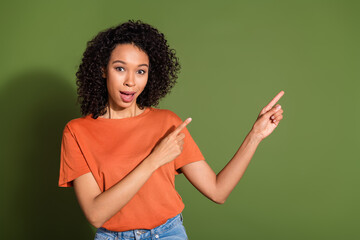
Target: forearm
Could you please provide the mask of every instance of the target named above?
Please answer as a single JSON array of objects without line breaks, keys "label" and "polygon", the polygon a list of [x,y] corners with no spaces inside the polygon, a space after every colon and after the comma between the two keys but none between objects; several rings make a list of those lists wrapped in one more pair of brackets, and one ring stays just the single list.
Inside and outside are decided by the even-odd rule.
[{"label": "forearm", "polygon": [[103,192],[93,199],[92,206],[91,204],[92,209],[93,225],[97,227],[101,226],[127,204],[147,181],[155,170],[158,168],[151,160],[151,155],[141,163],[136,168],[120,181],[109,189]]},{"label": "forearm", "polygon": [[[79,201],[84,203],[83,208],[88,219],[95,227],[100,227],[109,219],[128,203],[146,182],[152,174],[155,171],[160,167],[172,161],[181,154],[182,151],[183,141],[185,134],[181,132],[192,119],[188,118],[182,123],[172,132],[170,133],[157,144],[150,155],[130,173],[120,181],[109,189],[102,193],[98,193]],[[86,190],[84,191],[93,194],[93,191],[86,191],[87,186],[85,184],[80,188]],[[81,197],[81,194],[77,194]]]},{"label": "forearm", "polygon": [[265,138],[271,134],[278,125],[283,116],[282,115],[283,111],[280,105],[273,106],[281,98],[284,93],[282,90],[268,105],[262,109],[251,130],[233,157],[225,167],[216,175],[209,165],[204,161],[200,161],[188,164],[182,167],[181,170],[187,178],[200,192],[213,201],[220,204],[225,202],[227,198],[240,180],[247,168],[260,142]]},{"label": "forearm", "polygon": [[216,179],[216,189],[214,198],[216,199],[216,202],[223,203],[227,198],[240,180],[248,166],[261,140],[257,135],[250,131],[237,151],[233,157],[223,169],[217,174]]}]

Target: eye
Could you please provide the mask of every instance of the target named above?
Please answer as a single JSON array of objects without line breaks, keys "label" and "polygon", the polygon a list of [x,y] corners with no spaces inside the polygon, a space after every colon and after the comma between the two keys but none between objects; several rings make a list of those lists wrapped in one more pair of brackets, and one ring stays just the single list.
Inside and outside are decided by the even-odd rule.
[{"label": "eye", "polygon": [[142,75],[146,73],[144,70],[138,70],[137,72]]},{"label": "eye", "polygon": [[118,71],[123,71],[126,70],[122,67],[116,67],[114,68]]}]

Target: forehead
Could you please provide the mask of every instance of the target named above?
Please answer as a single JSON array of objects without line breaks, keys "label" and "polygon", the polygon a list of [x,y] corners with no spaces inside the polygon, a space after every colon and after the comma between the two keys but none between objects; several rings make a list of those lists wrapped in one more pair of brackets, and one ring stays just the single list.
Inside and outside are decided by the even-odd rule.
[{"label": "forehead", "polygon": [[110,59],[112,61],[117,60],[121,60],[127,62],[132,62],[136,63],[140,62],[143,63],[148,63],[149,61],[148,55],[142,50],[138,47],[133,44],[118,44],[114,49],[111,54]]}]

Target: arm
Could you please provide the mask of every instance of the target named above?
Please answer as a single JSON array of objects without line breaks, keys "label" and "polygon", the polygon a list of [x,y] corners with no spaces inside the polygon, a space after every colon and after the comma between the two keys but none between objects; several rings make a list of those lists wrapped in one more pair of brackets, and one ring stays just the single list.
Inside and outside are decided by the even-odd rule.
[{"label": "arm", "polygon": [[109,189],[103,192],[102,193],[94,177],[91,172],[85,174],[79,177],[74,180],[74,190],[81,208],[83,211],[87,219],[94,227],[99,228],[109,219],[132,199],[132,197],[136,194],[157,168],[155,164],[152,164],[151,160],[147,158],[130,173],[120,181]]},{"label": "arm", "polygon": [[182,167],[181,169],[186,177],[200,192],[211,200],[219,204],[223,204],[229,195],[238,183],[245,172],[256,149],[260,142],[260,140],[250,132],[246,137],[244,141],[234,156],[222,170],[216,175],[209,165],[204,161],[193,162]]},{"label": "arm", "polygon": [[151,176],[154,171],[163,165],[173,160],[181,153],[183,144],[184,134],[179,132],[191,121],[191,119],[187,119],[178,127],[157,145],[149,156],[137,166],[134,170],[113,186],[107,190],[103,192],[100,190],[95,179],[91,173],[87,173],[79,177],[74,180],[74,190],[81,208],[89,222],[95,227],[99,228],[129,202]]},{"label": "arm", "polygon": [[272,132],[277,126],[279,122],[283,117],[282,115],[283,111],[279,105],[273,108],[275,104],[281,97],[284,93],[280,92],[260,113],[253,127],[233,157],[223,169],[216,175],[209,165],[204,161],[200,161],[188,164],[180,168],[186,177],[200,192],[211,200],[222,205],[240,180],[248,166],[260,142]]}]

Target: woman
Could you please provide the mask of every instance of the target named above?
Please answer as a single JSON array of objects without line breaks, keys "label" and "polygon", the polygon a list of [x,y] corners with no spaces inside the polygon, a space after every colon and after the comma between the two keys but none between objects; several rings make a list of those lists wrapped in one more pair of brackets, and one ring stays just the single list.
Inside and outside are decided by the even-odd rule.
[{"label": "woman", "polygon": [[182,223],[182,212],[184,205],[174,186],[175,175],[181,173],[203,194],[215,203],[223,204],[244,173],[259,143],[275,129],[283,117],[280,105],[274,106],[284,93],[283,90],[261,111],[254,125],[237,152],[220,173],[216,175],[209,166],[186,128],[192,118],[183,121],[172,111],[153,108],[168,93],[175,83],[180,67],[174,50],[169,47],[162,33],[151,26],[140,21],[130,21],[100,33],[88,44],[77,74],[78,95],[83,117],[71,120],[65,127],[62,141],[59,186],[64,187],[73,186],[80,205],[88,221],[98,229],[94,239],[188,239]]}]

